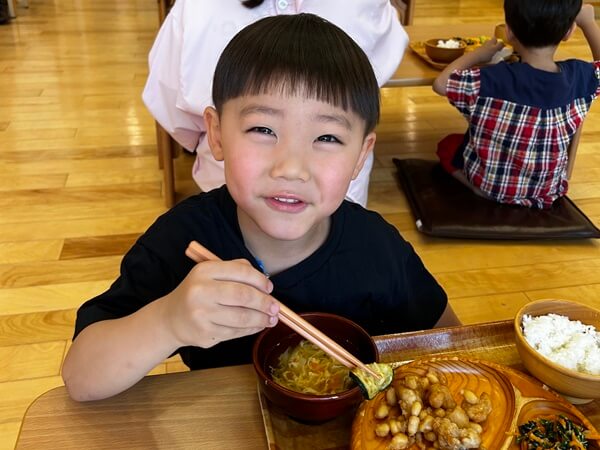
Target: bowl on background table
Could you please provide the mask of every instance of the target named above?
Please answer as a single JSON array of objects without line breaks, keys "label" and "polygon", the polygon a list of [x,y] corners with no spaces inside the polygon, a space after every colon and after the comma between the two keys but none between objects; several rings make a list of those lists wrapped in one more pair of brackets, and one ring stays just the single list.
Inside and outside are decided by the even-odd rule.
[{"label": "bowl on background table", "polygon": [[438,38],[426,40],[424,45],[426,53],[432,61],[440,63],[450,63],[464,54],[464,53],[468,44],[463,40],[454,39],[459,42],[459,48],[454,48],[438,47],[438,41],[447,41],[450,39]]},{"label": "bowl on background table", "polygon": [[522,324],[524,315],[529,315],[533,317],[550,314],[564,315],[573,321],[577,320],[586,325],[591,325],[600,331],[600,311],[584,304],[566,300],[549,299],[536,301],[526,304],[518,311],[514,320],[514,325],[516,340],[516,346],[525,367],[531,374],[575,404],[581,404],[600,398],[600,376],[576,371],[565,367],[554,362],[544,356],[528,343],[524,336]]},{"label": "bowl on background table", "polygon": [[[335,418],[355,408],[364,398],[358,386],[354,385],[350,389],[336,394],[322,395],[314,395],[301,393],[285,388],[274,381],[271,372],[272,368],[277,366],[279,356],[287,349],[295,346],[304,338],[280,321],[275,327],[265,329],[258,337],[254,344],[253,351],[253,364],[259,383],[259,388],[263,395],[274,405],[289,416],[302,422],[319,423]],[[377,347],[369,334],[362,328],[348,319],[334,314],[314,312],[316,313],[302,313],[300,316],[331,338],[363,362],[367,363],[377,361],[378,357]]]}]

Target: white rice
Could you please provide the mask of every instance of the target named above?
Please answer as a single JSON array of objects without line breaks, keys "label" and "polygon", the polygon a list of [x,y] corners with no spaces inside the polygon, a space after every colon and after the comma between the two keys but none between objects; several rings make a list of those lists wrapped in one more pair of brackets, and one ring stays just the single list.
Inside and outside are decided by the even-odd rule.
[{"label": "white rice", "polygon": [[579,321],[572,321],[567,317],[555,314],[549,314],[532,318],[530,315],[524,315],[522,323],[524,336],[528,343],[545,357],[558,364],[576,371],[600,376],[600,334],[593,326],[583,324]]},{"label": "white rice", "polygon": [[458,40],[450,39],[445,41],[443,40],[438,40],[437,45],[437,47],[453,49],[459,48],[461,44],[462,43]]}]

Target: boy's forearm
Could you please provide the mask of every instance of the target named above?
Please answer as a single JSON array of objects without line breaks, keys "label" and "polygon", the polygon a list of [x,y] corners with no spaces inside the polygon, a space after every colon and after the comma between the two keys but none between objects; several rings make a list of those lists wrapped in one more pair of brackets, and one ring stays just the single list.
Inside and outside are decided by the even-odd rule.
[{"label": "boy's forearm", "polygon": [[79,401],[95,400],[109,397],[125,390],[145,376],[150,370],[176,350],[177,346],[165,330],[162,311],[163,303],[161,299],[149,304],[132,315],[119,319],[101,321],[86,327],[75,339],[65,360],[62,371],[63,380],[71,397]]},{"label": "boy's forearm", "polygon": [[474,66],[480,62],[480,58],[476,52],[468,52],[458,58],[443,69],[439,76],[435,80],[433,84],[433,90],[440,95],[446,96],[446,88],[449,77],[456,70],[462,70],[470,68]]}]

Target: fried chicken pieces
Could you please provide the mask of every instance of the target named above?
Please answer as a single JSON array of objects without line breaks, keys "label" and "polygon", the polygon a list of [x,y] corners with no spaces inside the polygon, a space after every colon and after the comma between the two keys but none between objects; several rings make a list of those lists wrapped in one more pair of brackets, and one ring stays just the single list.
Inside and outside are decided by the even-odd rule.
[{"label": "fried chicken pieces", "polygon": [[411,375],[395,380],[386,391],[384,396],[378,397],[374,413],[376,419],[375,434],[381,438],[389,439],[388,450],[406,449],[415,444],[421,449],[442,449],[446,450],[483,449],[481,445],[481,434],[483,429],[480,423],[485,421],[492,410],[491,397],[484,391],[480,396],[466,389],[461,392],[463,399],[459,406],[454,399],[443,374],[430,369],[425,376]]}]

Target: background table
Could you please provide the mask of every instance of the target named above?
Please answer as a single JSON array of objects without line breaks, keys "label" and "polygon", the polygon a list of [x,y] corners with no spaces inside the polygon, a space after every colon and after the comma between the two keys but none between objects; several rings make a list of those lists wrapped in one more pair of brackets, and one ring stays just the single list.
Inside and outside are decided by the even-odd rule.
[{"label": "background table", "polygon": [[[470,24],[452,24],[444,27],[436,26],[409,25],[405,27],[411,42],[424,41],[433,38],[468,37],[484,36],[493,36],[496,24],[492,23],[474,23]],[[407,48],[400,65],[394,74],[384,87],[421,86],[431,85],[440,72],[428,64],[411,50]],[[575,54],[579,55],[586,52],[587,43],[582,32],[578,29],[568,41],[561,43],[557,52],[557,59],[568,59]],[[588,48],[589,60],[592,61],[591,53]]]},{"label": "background table", "polygon": [[[164,375],[148,376],[127,391],[112,398],[94,402],[78,403],[70,399],[64,387],[55,388],[39,397],[26,411],[16,449],[100,449],[157,448],[264,449],[267,445],[257,390],[256,380],[252,366],[246,365]],[[457,355],[489,360],[521,369],[519,357],[514,345],[514,333],[511,320],[483,324],[375,337],[382,361],[402,361],[429,354]],[[600,429],[600,400],[579,407],[594,425]],[[314,433],[314,438],[318,441],[318,428],[311,427],[306,433]],[[288,428],[294,434],[293,423]]]}]

